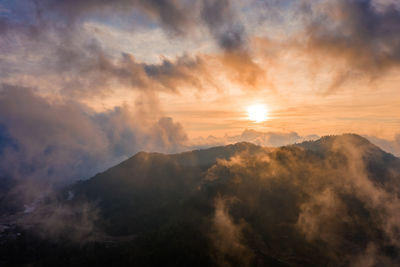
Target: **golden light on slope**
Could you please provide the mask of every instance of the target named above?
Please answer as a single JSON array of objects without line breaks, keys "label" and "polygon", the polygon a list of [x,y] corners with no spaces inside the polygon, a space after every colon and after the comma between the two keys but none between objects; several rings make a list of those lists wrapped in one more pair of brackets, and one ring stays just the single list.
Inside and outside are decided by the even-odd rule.
[{"label": "golden light on slope", "polygon": [[248,110],[248,116],[249,120],[259,123],[267,120],[268,116],[267,115],[267,110],[265,106],[261,104],[256,104],[248,107],[247,112]]}]

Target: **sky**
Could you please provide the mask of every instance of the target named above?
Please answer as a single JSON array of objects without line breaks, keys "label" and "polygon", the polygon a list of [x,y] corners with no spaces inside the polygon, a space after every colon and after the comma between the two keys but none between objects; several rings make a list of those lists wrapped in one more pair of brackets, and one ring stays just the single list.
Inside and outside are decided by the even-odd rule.
[{"label": "sky", "polygon": [[[0,0],[0,176],[62,182],[86,178],[115,164],[142,150],[172,153],[202,147],[247,141],[266,146],[278,146],[328,135],[355,133],[364,136],[387,151],[400,156],[400,2],[396,0],[200,0],[117,0],[113,1],[93,0]],[[261,105],[267,114],[262,121],[251,120],[247,110],[255,105]]]}]

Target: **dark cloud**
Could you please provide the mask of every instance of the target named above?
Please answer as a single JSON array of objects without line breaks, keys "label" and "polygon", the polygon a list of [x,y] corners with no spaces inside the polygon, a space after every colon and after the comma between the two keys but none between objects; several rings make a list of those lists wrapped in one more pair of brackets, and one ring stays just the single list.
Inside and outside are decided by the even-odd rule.
[{"label": "dark cloud", "polygon": [[339,63],[340,68],[333,84],[328,90],[330,92],[343,85],[345,81],[352,77],[356,77],[360,75],[365,75],[373,79],[377,78],[394,67],[398,67],[400,62],[400,9],[394,4],[389,4],[382,6],[376,4],[377,1],[367,0],[356,0],[346,1],[339,0],[335,1],[327,1],[317,4],[310,2],[308,7],[301,11],[307,10],[305,19],[307,27],[306,33],[307,37],[307,45],[311,53],[321,53]]},{"label": "dark cloud", "polygon": [[242,49],[245,43],[245,32],[244,27],[235,13],[230,0],[224,0],[220,1],[216,0],[204,0],[203,3],[203,7],[201,11],[201,16],[208,28],[210,32],[216,39],[219,45],[223,48],[229,51],[233,50]]},{"label": "dark cloud", "polygon": [[[66,40],[62,37],[48,43],[32,43],[28,41],[31,47],[27,57],[31,58],[36,53],[34,62],[22,67],[14,62],[7,64],[1,64],[0,68],[5,71],[1,74],[6,78],[15,75],[30,75],[37,81],[47,82],[49,76],[55,77],[51,90],[55,92],[59,91],[67,97],[83,96],[88,97],[105,95],[112,91],[116,83],[126,89],[142,91],[161,91],[173,93],[177,93],[179,89],[186,88],[197,90],[203,89],[206,85],[216,86],[208,69],[206,59],[200,56],[195,57],[184,55],[173,60],[165,59],[159,64],[146,64],[137,61],[132,54],[123,53],[118,57],[112,56],[104,51],[103,47],[95,40],[82,43],[74,39]],[[20,50],[10,46],[10,53],[16,53]],[[48,50],[45,55],[40,52],[44,47]]]},{"label": "dark cloud", "polygon": [[136,9],[142,10],[148,15],[150,19],[154,19],[162,25],[168,32],[176,34],[189,34],[190,30],[196,23],[200,12],[200,18],[207,26],[210,32],[222,48],[229,50],[237,49],[243,46],[245,42],[245,32],[244,27],[235,13],[234,9],[230,0],[217,1],[213,0],[204,0],[199,4],[176,0],[152,0],[148,1],[144,0],[121,0],[110,2],[98,0],[70,1],[46,0],[36,0],[37,9],[49,10],[63,15],[71,20],[86,19],[94,15],[99,15],[110,16],[114,12],[126,14],[129,21],[129,13]]},{"label": "dark cloud", "polygon": [[213,78],[210,72],[206,66],[206,59],[200,56],[193,58],[185,54],[184,56],[177,58],[174,62],[165,58],[160,64],[152,64],[142,65],[148,77],[157,81],[162,86],[176,90],[180,87],[184,87],[187,86],[198,89],[203,89],[207,83],[213,85]]},{"label": "dark cloud", "polygon": [[251,51],[249,51],[247,34],[244,25],[239,17],[232,1],[228,0],[204,0],[202,9],[201,10],[201,18],[207,26],[209,31],[218,44],[223,50],[223,54],[221,57],[221,61],[228,72],[228,75],[230,79],[243,86],[245,90],[249,89],[259,89],[260,85],[266,82],[265,79],[265,70],[263,70],[253,58]]},{"label": "dark cloud", "polygon": [[[148,15],[149,19],[153,19],[166,28],[166,30],[175,34],[182,34],[186,32],[189,25],[191,23],[188,16],[189,9],[183,5],[182,1],[168,0],[164,1],[156,0],[152,0],[148,1],[144,0],[120,0],[109,2],[110,1],[94,0],[86,0],[82,1],[76,0],[69,1],[49,0],[35,0],[36,8],[39,9],[43,15],[47,15],[47,17],[57,16],[57,19],[66,19],[68,23],[86,20],[97,16],[110,17],[124,15],[127,20],[134,22],[134,17],[133,15],[136,8]],[[49,14],[43,14],[43,13],[49,12]]]},{"label": "dark cloud", "polygon": [[63,21],[73,27],[73,24],[98,17],[105,17],[112,18],[118,15],[123,15],[125,20],[130,21],[134,24],[136,23],[134,14],[138,10],[144,13],[150,21],[153,20],[161,25],[167,32],[176,35],[189,35],[191,30],[201,19],[208,28],[210,32],[220,46],[225,49],[229,50],[236,49],[243,46],[245,42],[245,32],[244,27],[235,13],[232,2],[229,0],[218,1],[210,0],[204,0],[197,4],[189,1],[173,0],[119,0],[111,2],[99,0],[87,0],[81,1],[75,0],[69,1],[47,0],[36,0],[34,5],[37,15],[36,17],[42,20],[54,20]]},{"label": "dark cloud", "polygon": [[112,82],[116,82],[127,88],[142,91],[160,91],[172,93],[177,93],[181,90],[201,90],[207,88],[220,88],[219,77],[212,73],[217,69],[224,76],[240,85],[246,89],[252,88],[257,89],[259,85],[265,82],[264,72],[245,51],[235,51],[212,57],[204,55],[190,56],[185,54],[172,60],[164,58],[159,64],[147,64],[138,62],[132,54],[124,53],[117,59],[108,56],[101,47],[94,43],[88,45],[85,50],[75,49],[70,46],[57,49],[52,57],[45,64],[52,66],[51,71],[57,70],[58,76],[62,78],[63,92],[67,94],[100,94],[110,90]]}]

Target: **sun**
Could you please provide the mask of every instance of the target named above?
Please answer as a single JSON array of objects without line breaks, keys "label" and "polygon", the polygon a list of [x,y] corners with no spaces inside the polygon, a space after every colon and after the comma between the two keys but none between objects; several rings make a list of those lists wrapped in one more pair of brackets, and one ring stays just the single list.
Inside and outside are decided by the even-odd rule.
[{"label": "sun", "polygon": [[259,123],[267,120],[267,110],[265,106],[261,104],[254,104],[256,105],[252,105],[247,109],[248,113],[248,116],[249,120]]}]

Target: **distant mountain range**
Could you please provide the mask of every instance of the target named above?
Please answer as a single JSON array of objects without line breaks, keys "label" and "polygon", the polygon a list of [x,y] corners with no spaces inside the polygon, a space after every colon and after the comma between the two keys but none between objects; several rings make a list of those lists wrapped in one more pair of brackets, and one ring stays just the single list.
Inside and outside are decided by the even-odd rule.
[{"label": "distant mountain range", "polygon": [[327,136],[317,140],[276,148],[266,148],[245,142],[202,150],[197,150],[178,154],[140,153],[96,176],[67,187],[53,196],[43,200],[33,210],[15,217],[16,224],[10,223],[0,228],[0,265],[21,266],[28,263],[34,266],[397,266],[400,262],[400,159],[383,151],[359,135],[348,134],[339,136]]}]

